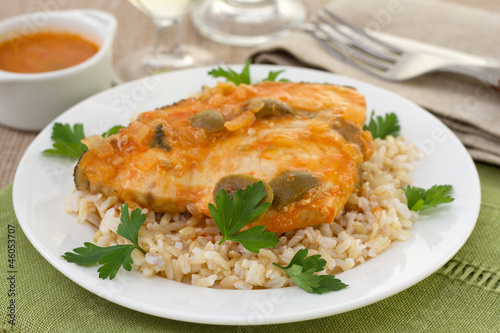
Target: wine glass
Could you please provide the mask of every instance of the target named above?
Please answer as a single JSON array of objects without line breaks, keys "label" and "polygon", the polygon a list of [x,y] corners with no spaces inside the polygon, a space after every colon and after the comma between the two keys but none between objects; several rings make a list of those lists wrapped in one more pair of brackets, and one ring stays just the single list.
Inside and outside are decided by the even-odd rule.
[{"label": "wine glass", "polygon": [[240,46],[256,46],[285,35],[305,21],[306,11],[300,0],[204,0],[196,3],[191,13],[193,23],[201,34],[211,39],[221,43]]},{"label": "wine glass", "polygon": [[217,58],[211,53],[206,50],[190,45],[182,45],[182,34],[181,23],[184,16],[191,9],[192,5],[196,0],[127,0],[153,20],[155,28],[154,45],[130,53],[121,59],[117,64],[115,68],[116,81],[119,83],[162,72],[205,65],[213,65],[219,62]]}]

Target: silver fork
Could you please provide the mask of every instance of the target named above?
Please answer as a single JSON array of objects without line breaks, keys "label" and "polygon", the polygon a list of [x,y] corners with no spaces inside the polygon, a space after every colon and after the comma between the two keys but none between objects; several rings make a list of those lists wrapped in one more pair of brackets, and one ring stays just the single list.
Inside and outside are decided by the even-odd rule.
[{"label": "silver fork", "polygon": [[390,81],[404,81],[430,72],[443,71],[461,74],[480,80],[496,88],[500,88],[500,62],[438,47],[398,37],[381,34],[369,34],[359,28],[354,26],[325,8],[318,16],[317,20],[307,25],[304,30],[313,36],[328,53],[341,61],[350,65],[368,74]]}]

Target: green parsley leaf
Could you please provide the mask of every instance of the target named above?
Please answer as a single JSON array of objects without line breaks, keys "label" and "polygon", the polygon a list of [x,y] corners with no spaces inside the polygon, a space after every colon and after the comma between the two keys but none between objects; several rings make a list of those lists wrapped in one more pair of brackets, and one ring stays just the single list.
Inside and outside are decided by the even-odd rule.
[{"label": "green parsley leaf", "polygon": [[398,119],[396,113],[390,113],[385,115],[385,117],[379,116],[374,117],[374,111],[372,111],[370,118],[369,125],[364,125],[363,129],[371,132],[373,137],[374,138],[378,138],[385,139],[389,135],[396,137],[399,135],[400,127]]},{"label": "green parsley leaf", "polygon": [[120,219],[121,223],[119,224],[117,229],[117,233],[132,242],[134,246],[144,254],[147,253],[138,245],[138,236],[139,230],[142,225],[146,219],[146,215],[141,213],[141,210],[138,208],[133,211],[129,217],[128,210],[128,203],[123,204],[125,205],[120,206],[121,214]]},{"label": "green parsley leaf", "polygon": [[270,202],[259,203],[267,194],[262,181],[246,186],[244,191],[240,189],[234,193],[232,197],[222,188],[218,193],[215,199],[216,206],[209,204],[209,210],[217,225],[222,235],[222,240],[218,243],[221,244],[226,240],[230,240],[238,242],[248,250],[257,254],[260,248],[274,247],[279,242],[279,238],[272,232],[265,232],[265,226],[256,226],[242,232],[238,233],[237,232],[257,217],[265,212],[271,204]]},{"label": "green parsley leaf", "polygon": [[248,250],[255,253],[259,253],[259,249],[263,248],[274,247],[280,239],[272,232],[265,232],[266,229],[265,226],[260,225],[248,229],[231,236],[227,237],[226,241],[227,240],[235,241],[241,244]]},{"label": "green parsley leaf", "polygon": [[53,148],[42,152],[47,155],[68,157],[72,158],[76,158],[80,157],[83,152],[87,150],[87,147],[80,141],[85,138],[82,124],[74,124],[73,128],[68,124],[55,123],[53,127],[52,132],[51,138],[53,142]]},{"label": "green parsley leaf", "polygon": [[[270,71],[267,78],[266,78],[261,81],[270,81],[274,82],[276,81],[278,76],[286,70],[280,70],[278,71]],[[289,80],[287,79],[281,79],[278,81],[283,82],[289,82]]]},{"label": "green parsley leaf", "polygon": [[208,74],[215,78],[222,77],[226,78],[228,81],[232,82],[236,85],[245,84],[251,84],[250,72],[249,68],[250,64],[250,61],[247,61],[241,73],[239,74],[229,67],[225,70],[220,66],[216,69],[211,70]]},{"label": "green parsley leaf", "polygon": [[[53,148],[42,151],[44,154],[50,156],[57,156],[68,157],[74,159],[78,158],[89,148],[81,142],[85,137],[83,124],[79,123],[73,125],[73,127],[69,124],[55,123],[52,130],[51,138],[53,142]],[[124,126],[116,125],[101,135],[106,138],[118,132]]]},{"label": "green parsley leaf", "polygon": [[408,185],[407,187],[403,189],[404,192],[407,199],[407,205],[409,209],[417,212],[433,207],[435,207],[440,204],[449,203],[455,200],[454,198],[448,195],[452,189],[452,185],[433,185],[430,189],[426,190],[425,189]]},{"label": "green parsley leaf", "polygon": [[[232,69],[228,67],[226,70],[220,67],[220,66],[216,69],[211,70],[208,74],[215,78],[222,77],[226,78],[227,81],[232,82],[236,85],[245,84],[251,84],[252,82],[250,74],[250,60],[246,62],[246,63],[241,73],[237,73]],[[270,71],[267,77],[261,81],[276,81],[279,75],[285,71],[283,69],[278,71]],[[289,80],[285,79],[280,79],[279,82],[289,82]]]},{"label": "green parsley leaf", "polygon": [[81,266],[88,266],[95,263],[99,261],[101,257],[107,254],[112,253],[116,250],[112,247],[100,247],[94,244],[89,242],[85,242],[83,247],[74,248],[74,252],[66,252],[62,257],[69,262],[75,263]]},{"label": "green parsley leaf", "polygon": [[119,125],[115,125],[117,126],[114,126],[107,131],[102,134],[103,137],[106,138],[107,138],[112,135],[117,134],[120,129],[125,127],[120,125]]},{"label": "green parsley leaf", "polygon": [[84,247],[74,248],[74,253],[70,252],[66,252],[62,257],[68,262],[83,266],[86,266],[97,263],[102,265],[98,270],[100,278],[104,279],[108,277],[112,280],[115,276],[122,265],[127,271],[130,271],[132,262],[131,254],[135,247],[136,246],[130,244],[126,245],[116,245],[108,247],[101,247],[86,241]]},{"label": "green parsley leaf", "polygon": [[62,257],[68,262],[83,266],[86,266],[97,263],[103,265],[98,269],[99,277],[103,279],[108,278],[113,279],[121,266],[129,272],[133,262],[131,254],[135,248],[145,254],[147,253],[138,245],[138,233],[141,226],[146,219],[146,215],[141,213],[141,210],[137,207],[130,216],[128,212],[128,204],[120,205],[121,214],[121,222],[118,226],[117,233],[132,242],[134,244],[119,245],[115,245],[107,247],[101,247],[89,242],[84,242],[84,247],[79,247],[72,250],[75,252],[66,252]]},{"label": "green parsley leaf", "polygon": [[298,251],[294,256],[288,266],[284,267],[274,263],[274,265],[282,269],[294,281],[296,285],[308,292],[311,293],[321,294],[330,291],[338,291],[348,286],[334,276],[330,275],[318,275],[313,273],[322,271],[327,262],[323,259],[321,259],[319,254],[306,257],[308,253],[308,249],[305,248]]}]

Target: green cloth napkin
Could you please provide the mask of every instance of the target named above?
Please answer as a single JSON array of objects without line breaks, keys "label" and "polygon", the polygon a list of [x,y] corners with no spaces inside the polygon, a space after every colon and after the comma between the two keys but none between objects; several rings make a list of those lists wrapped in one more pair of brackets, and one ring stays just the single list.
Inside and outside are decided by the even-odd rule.
[{"label": "green cloth napkin", "polygon": [[[38,253],[25,236],[16,219],[12,204],[12,184],[0,191],[0,240],[1,284],[0,288],[2,328],[4,332],[187,332],[334,332],[500,332],[500,168],[483,164],[477,164],[482,186],[482,204],[478,222],[470,238],[456,256],[437,272],[414,286],[391,297],[360,309],[329,317],[295,323],[249,327],[208,325],[187,323],[151,316],[125,308],[105,300],[78,286],[54,268]],[[9,324],[10,280],[8,250],[8,234],[14,229],[11,235],[15,236],[15,263],[17,271],[15,275],[15,325]]]}]

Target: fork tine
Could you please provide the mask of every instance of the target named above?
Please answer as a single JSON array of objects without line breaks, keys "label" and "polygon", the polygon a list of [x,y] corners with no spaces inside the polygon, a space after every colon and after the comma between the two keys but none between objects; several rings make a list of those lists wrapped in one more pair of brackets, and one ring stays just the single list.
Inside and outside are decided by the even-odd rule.
[{"label": "fork tine", "polygon": [[322,37],[318,35],[318,31],[311,29],[305,29],[305,31],[311,35],[328,53],[342,62],[346,63],[356,68],[361,71],[366,73],[377,77],[384,78],[384,70],[378,70],[378,71],[374,68],[369,68],[357,62],[353,61],[340,52],[334,48],[328,43],[324,41]]},{"label": "fork tine", "polygon": [[388,49],[397,54],[401,54],[405,53],[403,51],[372,36],[366,33],[366,32],[359,28],[349,23],[340,17],[336,15],[330,10],[326,7],[324,10],[330,17],[339,22],[353,31],[354,31],[365,38],[371,41]]},{"label": "fork tine", "polygon": [[[343,54],[339,52],[324,41],[324,39],[319,36],[316,30],[312,29],[305,29],[305,31],[311,35],[315,40],[321,44],[326,51],[338,59],[344,62],[348,61],[347,57]],[[313,22],[313,23],[317,28],[317,24]]]},{"label": "fork tine", "polygon": [[[329,37],[337,46],[343,50],[348,53],[356,59],[365,63],[380,70],[385,71],[389,69],[389,67],[375,60],[371,57],[369,57],[355,49],[351,47],[344,42],[339,39],[330,32],[325,29],[320,25],[314,22],[314,26]],[[338,28],[329,26],[335,31],[338,32]],[[354,63],[351,60],[350,63]]]},{"label": "fork tine", "polygon": [[[365,52],[370,55],[390,63],[395,63],[397,60],[397,56],[401,55],[399,53],[395,56],[391,56],[385,52],[380,52],[379,49],[373,47],[366,42],[366,37],[356,32],[353,34],[346,33],[342,27],[338,27],[326,18],[322,16],[318,16],[319,20],[320,20],[331,29],[335,30],[338,33],[350,41],[359,49]],[[391,50],[384,49],[387,51],[394,53],[391,48]],[[364,38],[360,42],[360,37]],[[379,47],[381,46],[386,46],[382,45],[375,45]]]}]

